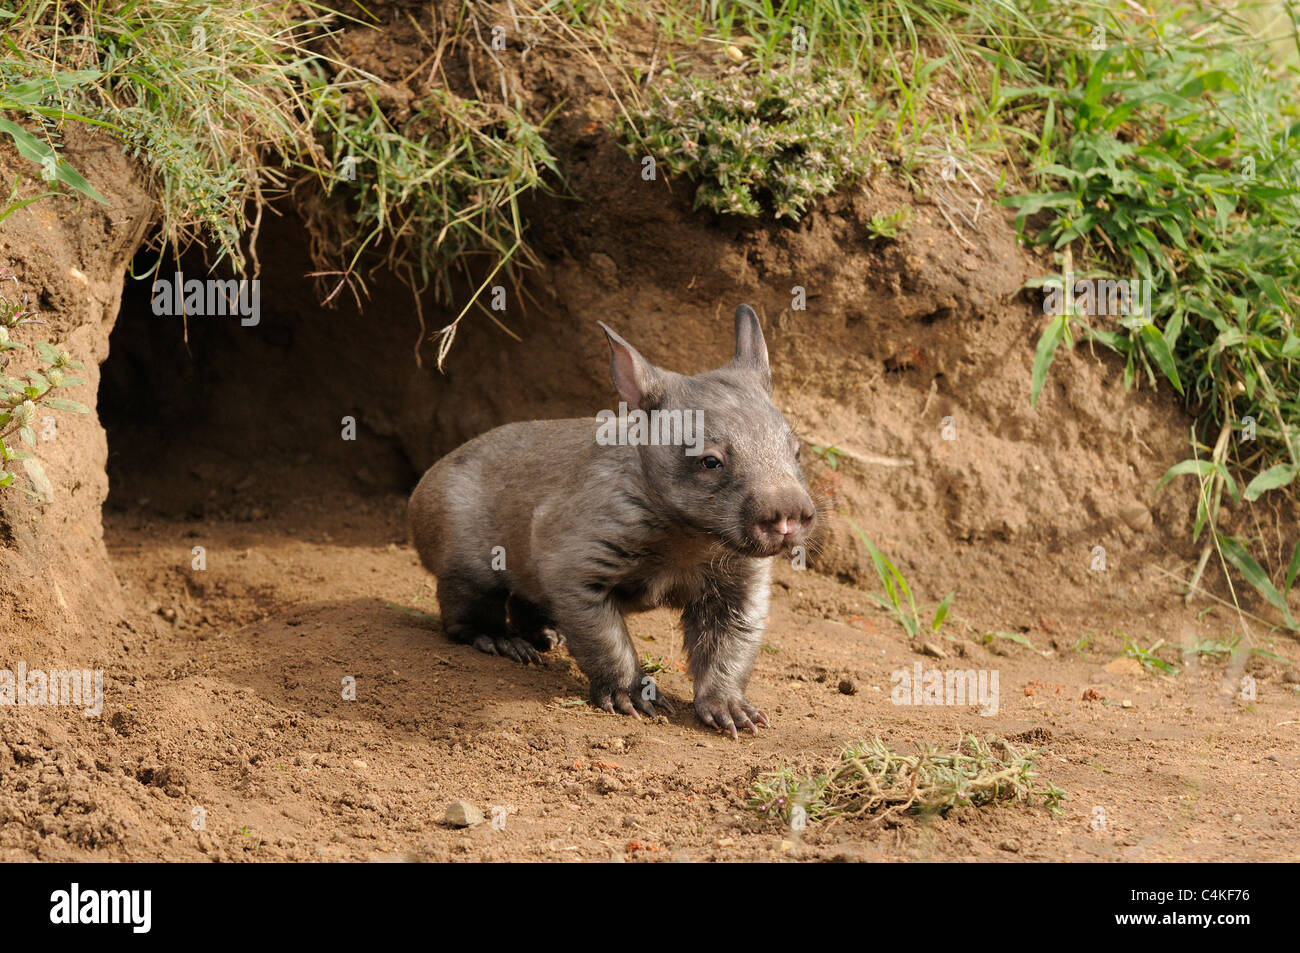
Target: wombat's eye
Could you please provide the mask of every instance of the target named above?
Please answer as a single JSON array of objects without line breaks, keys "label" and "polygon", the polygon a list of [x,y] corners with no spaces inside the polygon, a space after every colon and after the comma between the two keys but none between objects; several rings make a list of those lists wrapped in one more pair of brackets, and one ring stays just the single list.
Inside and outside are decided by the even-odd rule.
[{"label": "wombat's eye", "polygon": [[712,454],[702,457],[701,464],[705,469],[715,470],[722,467],[724,462],[716,456]]}]

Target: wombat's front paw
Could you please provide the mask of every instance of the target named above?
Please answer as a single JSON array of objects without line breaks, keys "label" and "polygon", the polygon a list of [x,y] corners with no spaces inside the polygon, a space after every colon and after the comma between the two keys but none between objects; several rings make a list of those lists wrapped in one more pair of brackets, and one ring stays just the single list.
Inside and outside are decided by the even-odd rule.
[{"label": "wombat's front paw", "polygon": [[611,713],[618,713],[631,715],[639,719],[642,712],[652,718],[661,713],[674,714],[675,709],[658,688],[649,676],[638,676],[638,682],[624,688],[613,685],[591,684],[590,701],[593,706]]},{"label": "wombat's front paw", "polygon": [[756,734],[758,725],[769,726],[767,716],[740,693],[735,694],[697,697],[693,703],[699,717],[707,725],[721,731],[730,733],[734,739],[738,737],[738,728],[747,729]]}]

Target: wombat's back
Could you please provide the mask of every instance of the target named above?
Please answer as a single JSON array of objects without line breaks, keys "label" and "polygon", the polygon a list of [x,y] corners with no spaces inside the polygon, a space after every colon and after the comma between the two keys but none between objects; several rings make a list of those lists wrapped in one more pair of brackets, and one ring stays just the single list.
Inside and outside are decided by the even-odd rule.
[{"label": "wombat's back", "polygon": [[409,500],[408,515],[413,543],[426,569],[440,577],[452,563],[463,562],[462,556],[487,563],[494,547],[503,546],[516,566],[529,559],[529,537],[533,511],[549,497],[571,495],[579,491],[597,449],[596,438],[598,423],[595,418],[575,419],[520,422],[503,425],[472,439],[438,461],[423,476]]}]

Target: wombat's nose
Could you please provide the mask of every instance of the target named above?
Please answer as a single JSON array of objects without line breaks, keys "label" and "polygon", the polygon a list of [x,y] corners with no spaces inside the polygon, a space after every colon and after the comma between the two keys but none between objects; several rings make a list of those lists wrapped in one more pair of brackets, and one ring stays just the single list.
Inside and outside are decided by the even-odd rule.
[{"label": "wombat's nose", "polygon": [[793,521],[788,517],[783,516],[773,524],[773,528],[776,533],[787,536],[790,535],[796,531],[796,526],[798,521]]},{"label": "wombat's nose", "polygon": [[768,533],[785,538],[794,537],[808,529],[814,518],[815,512],[811,499],[800,490],[767,500],[764,515],[759,521],[761,528]]}]

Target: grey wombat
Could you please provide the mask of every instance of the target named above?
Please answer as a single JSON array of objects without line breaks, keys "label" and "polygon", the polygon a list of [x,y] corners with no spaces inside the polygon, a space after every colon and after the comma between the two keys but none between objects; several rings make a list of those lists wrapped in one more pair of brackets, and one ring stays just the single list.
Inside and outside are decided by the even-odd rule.
[{"label": "grey wombat", "polygon": [[526,663],[566,638],[570,651],[590,681],[590,700],[595,707],[633,715],[673,709],[642,671],[622,614],[667,605],[681,610],[696,712],[707,725],[730,732],[767,724],[767,716],[744,697],[767,616],[771,562],[780,551],[806,542],[817,515],[798,462],[799,442],[773,402],[767,351],[758,317],[744,304],[735,311],[735,355],[729,364],[691,378],[655,367],[606,325],[613,384],[631,411],[589,418],[511,423],[479,435],[442,459],[423,476],[409,502],[413,541],[425,567],[435,575],[443,626],[452,639]]}]

